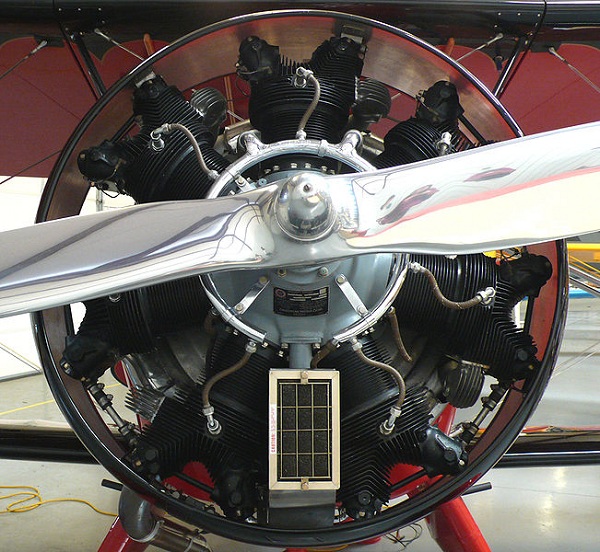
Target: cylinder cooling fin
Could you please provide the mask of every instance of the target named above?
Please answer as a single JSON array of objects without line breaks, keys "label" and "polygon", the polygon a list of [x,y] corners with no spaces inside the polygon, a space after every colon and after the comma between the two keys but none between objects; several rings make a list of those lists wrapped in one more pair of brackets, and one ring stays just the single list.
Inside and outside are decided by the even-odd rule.
[{"label": "cylinder cooling fin", "polygon": [[[314,94],[310,87],[297,88],[294,84],[294,76],[301,62],[275,55],[279,48],[269,44],[254,35],[241,43],[238,75],[251,82],[251,94],[248,108],[250,121],[255,128],[260,131],[264,142],[268,143],[294,138],[300,122],[312,100]],[[308,121],[306,129],[308,137],[320,138],[337,144],[342,139],[342,131],[346,125],[351,107],[356,99],[357,81],[363,69],[361,45],[347,37],[333,37],[319,45],[305,67],[313,71],[320,84],[320,100]]]},{"label": "cylinder cooling fin", "polygon": [[[560,318],[561,247],[553,243],[528,248],[451,257],[381,252],[323,263],[215,273],[143,288],[85,302],[85,318],[78,327],[42,312],[37,318],[47,337],[48,378],[61,402],[76,405],[68,415],[84,442],[118,478],[174,516],[207,530],[255,544],[295,547],[332,545],[368,538],[421,518],[442,499],[449,500],[488,468],[511,443],[542,392],[552,367],[551,352]],[[146,61],[103,98],[83,123],[85,141],[76,134],[65,149],[63,167],[53,177],[45,211],[60,212],[65,189],[85,195],[91,187],[128,196],[135,204],[235,195],[285,181],[302,185],[281,187],[291,206],[273,222],[308,248],[333,226],[319,182],[331,175],[390,168],[447,155],[520,134],[509,115],[462,67],[410,34],[357,16],[303,11],[249,16],[195,32]],[[482,413],[454,430],[440,422],[439,413],[476,406],[483,399]],[[102,391],[102,383],[113,375],[127,386],[122,403]],[[115,441],[105,422],[88,412],[91,399],[110,417],[123,439]],[[419,489],[404,485],[398,473],[422,477]],[[502,402],[516,413],[507,420],[494,417]],[[526,321],[520,324],[513,313],[528,302]],[[110,117],[119,110],[128,114],[129,126]],[[395,52],[403,67],[381,62]],[[542,299],[553,311],[539,314]],[[241,120],[229,125],[228,110]],[[487,425],[480,439],[472,437]]]}]

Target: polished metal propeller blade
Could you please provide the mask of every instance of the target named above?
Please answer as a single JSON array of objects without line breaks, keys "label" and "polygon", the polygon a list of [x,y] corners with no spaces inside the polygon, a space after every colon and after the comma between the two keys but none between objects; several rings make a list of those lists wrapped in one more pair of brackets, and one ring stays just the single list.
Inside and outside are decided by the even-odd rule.
[{"label": "polished metal propeller blade", "polygon": [[251,268],[273,255],[274,247],[272,236],[262,217],[262,210],[273,194],[274,186],[245,194],[210,200],[152,203],[122,209],[63,219],[0,233],[0,316],[7,316],[89,299],[204,272],[226,268]]},{"label": "polished metal propeller blade", "polygon": [[316,173],[300,173],[286,181],[246,193],[219,199],[147,204],[121,210],[60,220],[0,234],[0,317],[76,302],[200,273],[309,264],[378,251],[462,254],[531,244],[600,230],[600,218],[593,212],[600,199],[600,122],[500,143],[409,166],[380,171],[329,177]]},{"label": "polished metal propeller blade", "polygon": [[464,254],[513,247],[600,231],[600,217],[596,209],[600,196],[600,123],[593,123],[512,140],[397,169],[339,177],[352,186],[358,209],[358,225],[347,238],[349,248],[441,254]]}]

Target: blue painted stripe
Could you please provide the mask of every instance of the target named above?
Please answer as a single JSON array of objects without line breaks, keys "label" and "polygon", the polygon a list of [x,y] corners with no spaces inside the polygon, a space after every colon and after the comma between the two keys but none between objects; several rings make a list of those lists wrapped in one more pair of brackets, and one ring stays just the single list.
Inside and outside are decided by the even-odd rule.
[{"label": "blue painted stripe", "polygon": [[572,298],[592,298],[595,296],[590,293],[584,290],[574,287],[570,287],[569,290],[569,297]]}]

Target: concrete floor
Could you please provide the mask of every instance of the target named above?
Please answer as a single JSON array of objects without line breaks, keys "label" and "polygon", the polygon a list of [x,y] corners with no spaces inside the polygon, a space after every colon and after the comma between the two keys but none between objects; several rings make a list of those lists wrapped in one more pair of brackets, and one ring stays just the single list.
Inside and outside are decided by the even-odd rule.
[{"label": "concrete floor", "polygon": [[[493,490],[464,497],[466,502],[494,552],[529,551],[561,552],[566,551],[592,552],[600,549],[600,466],[565,468],[495,469],[481,480],[492,482]],[[566,333],[556,372],[540,405],[530,421],[530,425],[598,425],[600,418],[598,371],[600,367],[600,300],[580,298],[571,301]],[[74,503],[54,503],[29,512],[0,515],[0,552],[75,552],[96,551],[113,519],[96,513],[85,505]],[[63,497],[84,498],[103,510],[116,511],[119,493],[100,487],[101,478],[111,477],[102,467],[94,466],[0,460],[0,485],[31,485],[39,487],[44,499]],[[0,419],[26,419],[63,420],[42,377],[33,376],[0,383]],[[273,550],[255,547],[208,536],[215,552]],[[377,544],[369,546],[352,546],[346,550],[380,552],[404,550],[404,546],[384,538]],[[422,522],[423,534],[407,548],[414,552],[439,550]],[[407,527],[400,532],[409,539],[413,531]]]}]

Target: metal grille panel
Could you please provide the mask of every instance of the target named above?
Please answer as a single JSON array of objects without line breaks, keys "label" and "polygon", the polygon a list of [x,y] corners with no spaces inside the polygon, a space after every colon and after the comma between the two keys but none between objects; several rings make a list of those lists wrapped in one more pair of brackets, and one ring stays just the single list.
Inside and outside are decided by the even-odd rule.
[{"label": "metal grille panel", "polygon": [[332,489],[337,488],[339,477],[339,405],[338,373],[334,371],[322,371],[272,370],[270,394],[271,399],[270,428],[271,433],[270,452],[270,488],[299,488]]},{"label": "metal grille panel", "polygon": [[278,382],[278,480],[301,481],[302,478],[331,480],[332,460],[332,449],[331,445],[332,429],[331,381],[318,380],[303,384],[298,380],[284,380]]}]

